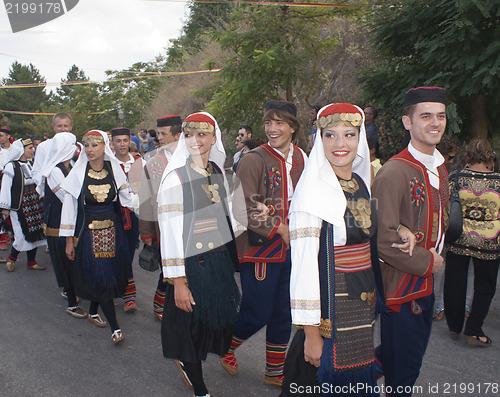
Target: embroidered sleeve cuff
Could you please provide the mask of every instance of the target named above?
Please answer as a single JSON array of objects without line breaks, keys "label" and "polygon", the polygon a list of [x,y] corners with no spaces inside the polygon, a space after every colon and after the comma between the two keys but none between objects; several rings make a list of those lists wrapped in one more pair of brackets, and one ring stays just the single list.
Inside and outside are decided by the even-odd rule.
[{"label": "embroidered sleeve cuff", "polygon": [[62,237],[69,237],[74,236],[75,229],[75,225],[69,225],[61,224],[60,227],[59,231],[59,235]]},{"label": "embroidered sleeve cuff", "polygon": [[168,204],[162,205],[158,207],[158,214],[166,213],[171,212],[178,212],[182,213],[183,211],[183,205],[182,203],[176,204],[178,203],[171,203],[173,204]]},{"label": "embroidered sleeve cuff", "polygon": [[170,258],[166,259],[162,259],[162,263],[163,273],[164,277],[169,278],[173,278],[186,276],[185,275],[184,258]]},{"label": "embroidered sleeve cuff", "polygon": [[304,227],[306,228],[301,228],[295,229],[290,231],[290,240],[294,240],[302,238],[309,238],[307,237],[315,238],[319,238],[320,236],[321,229],[320,228],[312,227]]},{"label": "embroidered sleeve cuff", "polygon": [[269,234],[267,238],[269,239],[273,239],[278,229],[278,228],[281,224],[281,220],[278,219],[276,223],[273,228]]},{"label": "embroidered sleeve cuff", "polygon": [[156,238],[158,236],[154,235],[149,235],[147,236],[141,236],[141,239],[142,241]]}]

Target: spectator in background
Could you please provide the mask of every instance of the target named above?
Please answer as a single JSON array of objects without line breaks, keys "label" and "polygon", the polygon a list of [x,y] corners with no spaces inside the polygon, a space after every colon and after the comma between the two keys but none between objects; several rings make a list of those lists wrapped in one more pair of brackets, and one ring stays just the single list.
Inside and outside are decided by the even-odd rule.
[{"label": "spectator in background", "polygon": [[307,154],[311,151],[314,144],[317,128],[316,123],[317,115],[320,109],[320,106],[315,105],[310,109],[309,118],[309,119],[312,124],[308,137]]},{"label": "spectator in background", "polygon": [[7,128],[0,128],[0,145],[2,149],[9,149],[11,145],[11,134],[9,129]]},{"label": "spectator in background", "polygon": [[38,137],[33,137],[32,140],[35,151],[36,152],[37,147],[42,141],[42,139]]},{"label": "spectator in background", "polygon": [[373,107],[372,106],[368,106],[364,109],[365,119],[365,125],[367,140],[369,141],[371,137],[374,137],[376,141],[378,138],[378,130],[376,126],[374,121],[378,114],[377,110]]},{"label": "spectator in background", "polygon": [[449,173],[451,167],[454,163],[457,154],[459,150],[459,142],[455,136],[444,135],[440,142],[436,147],[443,156],[445,160],[444,164]]},{"label": "spectator in background", "polygon": [[140,153],[137,145],[133,142],[131,142],[130,145],[130,152],[133,156],[140,155]]},{"label": "spectator in background", "polygon": [[451,175],[450,180],[454,186],[456,180],[462,206],[463,220],[462,235],[454,242],[449,245],[446,256],[446,262],[444,292],[444,299],[446,310],[446,319],[452,339],[457,340],[464,325],[465,303],[467,276],[470,259],[472,258],[474,267],[474,294],[470,314],[465,324],[464,335],[469,345],[481,347],[490,347],[492,342],[490,338],[484,334],[482,327],[496,290],[496,284],[500,259],[500,245],[498,239],[500,232],[500,223],[499,219],[500,209],[500,173],[495,172],[496,154],[488,140],[480,139],[474,139],[466,148],[467,165],[465,169],[458,171],[458,176]]},{"label": "spectator in background", "polygon": [[[142,155],[143,155],[149,152],[155,148],[154,141],[154,137],[152,137],[148,135],[148,131],[145,129],[141,129],[140,133],[138,137],[140,142],[140,151]],[[156,133],[155,131],[155,135],[156,137]]]},{"label": "spectator in background", "polygon": [[[449,173],[459,149],[459,145],[456,138],[444,134],[439,144],[436,147],[445,159],[444,165]],[[433,315],[433,319],[439,321],[443,319],[445,314],[444,307],[444,267],[435,276],[436,302]],[[467,288],[467,301],[470,302],[472,296],[471,292],[473,288],[472,283],[473,273],[469,271],[471,280],[470,287]],[[436,287],[440,287],[438,291]]]},{"label": "spectator in background", "polygon": [[367,138],[367,142],[369,147],[370,153],[370,161],[373,172],[373,176],[374,178],[380,169],[381,169],[382,165],[380,160],[379,143],[377,139],[372,136],[373,137]]},{"label": "spectator in background", "polygon": [[244,125],[239,128],[238,134],[236,138],[235,143],[237,151],[233,157],[233,171],[236,172],[237,165],[244,153],[243,151],[244,147],[243,141],[247,140],[252,138],[253,133],[251,127],[247,126],[248,125]]},{"label": "spectator in background", "polygon": [[[134,143],[135,145],[135,149],[137,150],[137,154],[139,151],[140,143],[139,139],[136,134],[136,133],[131,130],[131,143]],[[131,153],[132,151],[133,146],[131,144]],[[132,154],[134,154],[133,152]]]}]

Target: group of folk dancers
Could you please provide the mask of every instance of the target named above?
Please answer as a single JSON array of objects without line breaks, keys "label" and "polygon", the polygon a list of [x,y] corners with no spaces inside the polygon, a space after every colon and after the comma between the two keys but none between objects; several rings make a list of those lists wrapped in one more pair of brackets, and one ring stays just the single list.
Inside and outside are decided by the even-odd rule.
[{"label": "group of folk dancers", "polygon": [[[161,321],[161,337],[164,357],[173,359],[186,385],[192,388],[195,396],[210,396],[202,374],[202,362],[210,352],[219,355],[222,367],[232,376],[240,372],[235,350],[266,325],[266,362],[264,383],[282,388],[282,395],[376,395],[377,376],[384,376],[390,395],[411,395],[409,389],[416,382],[430,333],[433,305],[433,276],[442,265],[441,251],[445,226],[442,219],[448,199],[447,173],[435,148],[446,128],[446,90],[435,87],[420,87],[406,92],[403,122],[412,137],[409,147],[386,163],[373,183],[362,109],[354,105],[339,102],[320,109],[317,120],[319,134],[309,157],[293,143],[300,128],[294,103],[283,101],[268,101],[263,120],[267,143],[245,154],[239,162],[232,194],[223,171],[226,157],[220,129],[214,117],[204,112],[191,114],[182,121],[179,116],[166,116],[156,120],[161,149],[146,161],[128,154],[130,131],[124,127],[111,130],[112,152],[107,133],[95,130],[83,135],[83,148],[75,162],[76,139],[69,131],[56,134],[35,157],[36,172],[27,172],[30,142],[21,140],[14,142],[24,154],[8,163],[4,169],[0,206],[10,211],[16,241],[28,240],[26,229],[14,227],[14,219],[20,219],[27,189],[15,190],[21,174],[25,185],[34,184],[45,202],[45,233],[57,279],[68,299],[68,314],[85,319],[87,315],[78,305],[77,297],[90,300],[88,317],[96,326],[110,326],[114,344],[125,338],[117,323],[113,299],[124,296],[129,310],[136,309],[132,261],[139,233],[143,242],[159,251],[162,266],[154,301],[154,312]],[[376,314],[381,313],[382,343],[375,350],[373,332]],[[298,327],[287,353],[292,323]],[[132,178],[134,166],[142,170],[141,177]],[[233,275],[240,271],[241,293]],[[106,321],[97,314],[100,305]],[[354,391],[350,386],[355,384],[364,388]],[[32,253],[31,245],[21,249]],[[28,262],[28,268],[39,264]]]}]

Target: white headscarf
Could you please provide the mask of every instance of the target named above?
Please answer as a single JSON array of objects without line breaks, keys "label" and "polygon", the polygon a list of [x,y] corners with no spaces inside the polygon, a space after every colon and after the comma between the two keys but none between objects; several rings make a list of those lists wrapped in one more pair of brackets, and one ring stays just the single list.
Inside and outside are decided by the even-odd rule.
[{"label": "white headscarf", "polygon": [[12,161],[16,161],[20,159],[20,158],[24,153],[24,146],[22,142],[22,139],[18,139],[11,144],[6,162],[6,164]]},{"label": "white headscarf", "polygon": [[[324,153],[324,148],[320,130],[318,126],[315,142],[304,170],[296,187],[290,209],[290,213],[295,212],[306,212],[326,221],[338,227],[343,226],[346,207],[346,199],[337,177]],[[356,158],[354,159],[352,172],[357,174],[363,179],[369,192],[371,180],[370,163],[370,154],[366,138],[366,133],[364,125],[364,113],[359,107],[355,106],[362,114],[362,122],[360,126],[359,139]],[[323,110],[331,105],[327,105],[320,110],[316,118],[319,119]]]},{"label": "white headscarf", "polygon": [[[213,120],[215,127],[216,143],[211,148],[209,160],[215,162],[224,174],[224,166],[226,155],[222,140],[221,131],[215,118],[210,114],[206,112],[198,112],[193,114],[199,114],[207,116]],[[190,154],[186,146],[184,133],[182,132],[177,146],[162,176],[162,182],[170,172],[178,168],[182,167],[186,164],[186,160],[190,155]]]},{"label": "white headscarf", "polygon": [[39,173],[38,178],[40,181],[36,189],[40,196],[43,197],[44,193],[44,182],[57,164],[71,159],[75,153],[76,147],[76,136],[69,132],[62,132],[57,134],[50,140],[50,144],[46,160]]},{"label": "white headscarf", "polygon": [[[85,176],[86,166],[87,168],[88,159],[85,150],[82,150],[77,161],[67,177],[61,184],[61,188],[76,198],[78,198],[81,192]],[[123,185],[127,184],[127,178],[118,161],[111,150],[107,133],[99,130],[92,130],[98,132],[103,138],[105,146],[104,161],[110,161],[117,189],[120,189]]]}]

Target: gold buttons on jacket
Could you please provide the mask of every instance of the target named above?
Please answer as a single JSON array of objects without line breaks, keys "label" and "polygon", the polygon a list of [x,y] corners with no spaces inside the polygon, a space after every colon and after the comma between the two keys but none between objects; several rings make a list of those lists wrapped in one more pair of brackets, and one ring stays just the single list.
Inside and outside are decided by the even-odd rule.
[{"label": "gold buttons on jacket", "polygon": [[203,248],[203,244],[201,242],[197,242],[195,245],[197,249],[201,249]]}]

